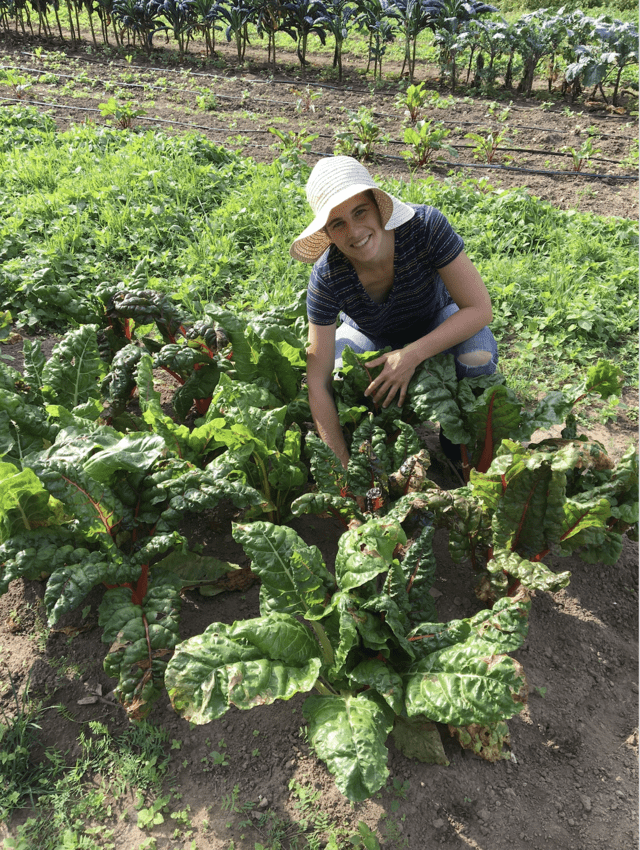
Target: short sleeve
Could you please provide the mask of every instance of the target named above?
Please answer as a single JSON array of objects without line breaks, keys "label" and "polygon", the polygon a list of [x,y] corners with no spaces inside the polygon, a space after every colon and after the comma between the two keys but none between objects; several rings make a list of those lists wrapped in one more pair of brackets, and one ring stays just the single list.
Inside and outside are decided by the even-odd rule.
[{"label": "short sleeve", "polygon": [[331,289],[327,284],[322,274],[322,258],[313,266],[307,291],[307,315],[310,323],[320,325],[330,325],[336,322],[340,309]]}]

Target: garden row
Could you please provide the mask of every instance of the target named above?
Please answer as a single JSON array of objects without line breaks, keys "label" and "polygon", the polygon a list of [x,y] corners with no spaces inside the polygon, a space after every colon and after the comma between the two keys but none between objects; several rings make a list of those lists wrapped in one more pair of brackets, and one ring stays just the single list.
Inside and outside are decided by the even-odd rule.
[{"label": "garden row", "polygon": [[[620,84],[625,69],[638,61],[638,27],[606,16],[594,18],[578,10],[552,13],[544,8],[513,21],[488,17],[498,9],[480,2],[457,0],[359,0],[353,3],[348,0],[282,2],[278,0],[230,0],[221,3],[210,0],[98,0],[66,0],[65,28],[73,42],[78,42],[87,20],[94,44],[98,46],[94,17],[98,19],[103,45],[109,45],[109,25],[117,46],[138,46],[151,52],[154,37],[161,33],[173,38],[182,54],[193,40],[203,38],[207,54],[215,54],[216,35],[223,32],[227,42],[235,42],[238,61],[243,60],[251,32],[268,41],[267,58],[275,70],[277,40],[282,34],[293,39],[301,67],[308,65],[308,40],[311,35],[324,45],[329,37],[334,43],[333,64],[342,80],[342,58],[344,42],[355,32],[364,33],[368,43],[368,67],[373,63],[374,77],[380,77],[388,44],[398,38],[402,40],[404,56],[403,72],[406,66],[411,83],[414,79],[419,43],[426,31],[437,51],[441,72],[454,90],[460,73],[466,68],[467,83],[472,73],[476,85],[492,88],[501,72],[506,88],[512,88],[516,67],[522,75],[516,88],[527,96],[531,94],[535,76],[543,60],[549,87],[562,77],[562,85],[574,98],[584,87],[604,92],[604,85],[611,86],[613,104],[617,104]],[[0,24],[4,30],[53,37],[52,16],[55,20],[55,34],[64,39],[58,2],[39,2],[32,5],[5,0],[0,5]]]},{"label": "garden row", "polygon": [[[347,470],[309,428],[310,415],[304,379],[306,330],[303,291],[288,305],[253,313],[202,303],[198,321],[178,299],[148,288],[143,264],[127,286],[105,282],[72,301],[57,295],[76,325],[46,360],[38,343],[25,342],[22,373],[0,363],[1,464],[0,471],[1,591],[15,578],[47,578],[44,602],[51,625],[80,605],[92,588],[106,586],[98,616],[108,650],[104,669],[117,680],[116,692],[132,718],[143,717],[166,686],[176,710],[196,724],[219,718],[232,706],[247,709],[313,690],[303,706],[311,742],[348,798],[362,801],[383,786],[387,776],[385,739],[393,729],[399,748],[442,762],[445,757],[434,722],[447,723],[462,745],[493,761],[501,757],[507,719],[522,710],[527,692],[523,668],[510,655],[526,637],[530,590],[556,590],[567,585],[569,573],[553,573],[543,561],[552,552],[615,565],[624,535],[637,524],[637,456],[632,447],[616,466],[600,447],[578,436],[573,409],[592,393],[608,399],[620,392],[621,370],[603,361],[587,369],[584,380],[548,394],[527,411],[500,374],[458,382],[450,356],[433,357],[415,373],[404,408],[375,409],[362,395],[372,376],[367,356],[347,353],[334,392],[352,456]],[[261,581],[260,617],[228,625],[215,622],[201,635],[178,644],[180,596],[185,588],[209,587],[235,566],[196,554],[181,529],[185,517],[210,510],[226,499],[245,513],[233,531]],[[431,542],[438,527],[447,528],[452,557],[469,560],[477,572],[476,593],[489,607],[467,619],[438,623],[430,592],[437,570]],[[458,490],[442,490],[429,479],[429,459],[413,427],[423,422],[439,422],[445,436],[461,446],[463,480]],[[285,523],[303,513],[338,516],[345,525],[334,564],[328,564]],[[243,177],[238,158],[200,140],[189,150],[208,177],[208,204],[228,190],[234,170]],[[23,154],[45,139],[22,118],[8,132]],[[74,155],[104,156],[97,131],[86,128],[74,140]],[[176,382],[169,416],[154,383],[162,370]],[[563,438],[525,447],[534,431],[564,422]],[[224,221],[212,215],[213,243],[224,236]],[[77,194],[75,240],[81,240],[82,199]],[[244,244],[256,246],[244,209]],[[165,140],[164,157],[180,150],[178,141]],[[146,205],[147,228],[157,211]],[[279,178],[293,179],[283,161]]]}]

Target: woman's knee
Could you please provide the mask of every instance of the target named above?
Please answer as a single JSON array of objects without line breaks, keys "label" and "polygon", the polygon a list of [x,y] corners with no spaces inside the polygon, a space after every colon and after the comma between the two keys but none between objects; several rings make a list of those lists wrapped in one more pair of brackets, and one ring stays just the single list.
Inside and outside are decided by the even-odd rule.
[{"label": "woman's knee", "polygon": [[492,358],[492,352],[481,350],[472,351],[470,352],[462,353],[457,357],[460,363],[468,367],[479,367],[487,365]]}]

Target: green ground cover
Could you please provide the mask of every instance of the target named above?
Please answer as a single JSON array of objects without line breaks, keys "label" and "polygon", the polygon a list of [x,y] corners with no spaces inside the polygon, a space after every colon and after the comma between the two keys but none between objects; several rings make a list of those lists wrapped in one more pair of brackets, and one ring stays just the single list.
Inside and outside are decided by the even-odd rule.
[{"label": "green ground cover", "polygon": [[[282,159],[270,164],[256,164],[192,134],[174,138],[155,131],[133,132],[82,126],[58,134],[51,120],[25,107],[3,109],[0,191],[3,219],[0,229],[0,288],[5,306],[22,328],[58,330],[92,320],[102,307],[93,294],[100,283],[129,285],[134,280],[164,291],[199,318],[206,303],[224,303],[234,310],[262,310],[291,303],[305,288],[309,269],[289,258],[288,246],[309,218],[303,190],[309,168],[303,163]],[[502,348],[502,368],[523,392],[534,383],[539,390],[565,379],[604,356],[618,364],[634,383],[637,322],[637,222],[556,209],[522,191],[497,191],[485,180],[460,183],[428,177],[415,182],[384,184],[407,202],[426,202],[442,209],[465,240],[467,252],[476,262],[492,294],[495,317],[493,327]]]}]

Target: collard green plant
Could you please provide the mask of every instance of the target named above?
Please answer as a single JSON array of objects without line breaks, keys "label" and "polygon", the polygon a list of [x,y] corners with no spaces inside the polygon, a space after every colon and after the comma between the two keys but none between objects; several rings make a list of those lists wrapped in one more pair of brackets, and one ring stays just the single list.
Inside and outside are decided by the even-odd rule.
[{"label": "collard green plant", "polygon": [[431,544],[433,528],[426,528],[411,542],[397,520],[375,518],[340,537],[333,577],[315,546],[307,546],[292,529],[261,522],[234,526],[234,534],[252,560],[252,568],[261,578],[260,617],[228,625],[215,622],[202,634],[179,645],[167,668],[166,683],[174,708],[193,723],[203,724],[223,716],[231,705],[245,710],[315,689],[302,707],[313,747],[335,777],[338,788],[352,801],[364,800],[384,785],[388,774],[385,742],[398,717],[416,733],[425,718],[462,728],[475,723],[491,727],[522,710],[526,697],[526,684],[521,666],[506,654],[519,647],[526,633],[529,603],[524,592],[466,620],[437,623],[429,593],[435,570]]}]

